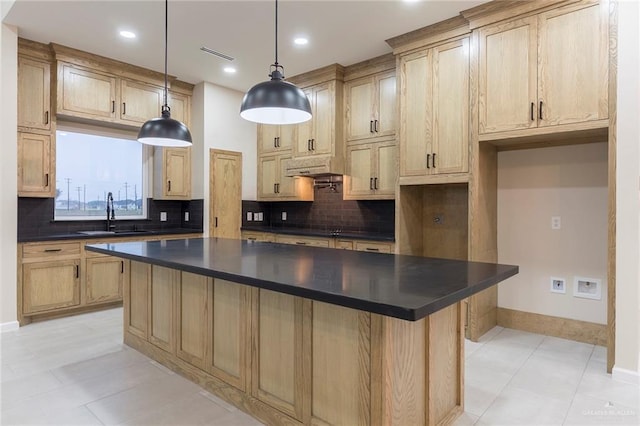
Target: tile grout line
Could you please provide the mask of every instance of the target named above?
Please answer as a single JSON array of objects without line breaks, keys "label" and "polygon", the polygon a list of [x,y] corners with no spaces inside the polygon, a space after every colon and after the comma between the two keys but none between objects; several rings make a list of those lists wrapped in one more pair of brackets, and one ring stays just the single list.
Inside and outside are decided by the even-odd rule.
[{"label": "tile grout line", "polygon": [[583,369],[579,379],[572,397],[571,398],[570,402],[569,407],[563,419],[562,425],[565,425],[570,412],[573,406],[577,392],[584,377],[584,375],[591,359],[592,358],[595,351],[595,345],[593,345],[592,348],[591,353]]}]

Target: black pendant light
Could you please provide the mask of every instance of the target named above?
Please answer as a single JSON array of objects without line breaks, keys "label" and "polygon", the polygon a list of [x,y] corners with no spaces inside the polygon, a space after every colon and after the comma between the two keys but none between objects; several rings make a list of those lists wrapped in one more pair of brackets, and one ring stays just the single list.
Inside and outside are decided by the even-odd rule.
[{"label": "black pendant light", "polygon": [[275,63],[271,65],[269,76],[271,80],[254,85],[245,95],[242,102],[240,113],[241,117],[249,121],[266,124],[292,124],[299,123],[309,120],[312,116],[309,100],[302,90],[288,82],[284,81],[284,67],[278,63],[278,1],[275,0]]},{"label": "black pendant light", "polygon": [[160,118],[154,118],[149,120],[144,123],[139,132],[137,140],[144,144],[159,146],[188,147],[192,145],[192,140],[190,132],[186,125],[179,121],[171,118],[170,109],[167,101],[168,97],[167,80],[167,56],[168,34],[168,0],[165,0],[165,47],[164,100]]}]

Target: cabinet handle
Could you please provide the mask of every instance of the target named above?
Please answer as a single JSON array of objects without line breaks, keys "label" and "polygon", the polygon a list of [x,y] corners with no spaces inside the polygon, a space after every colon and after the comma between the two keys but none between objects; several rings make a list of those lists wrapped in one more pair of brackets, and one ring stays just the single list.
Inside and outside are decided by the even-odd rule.
[{"label": "cabinet handle", "polygon": [[427,169],[430,169],[430,160],[431,154],[427,154]]},{"label": "cabinet handle", "polygon": [[535,106],[534,102],[531,102],[530,109],[530,120],[533,121],[535,120],[534,114],[534,110]]},{"label": "cabinet handle", "polygon": [[370,190],[373,190],[374,189],[373,184],[373,177],[371,177],[370,180]]},{"label": "cabinet handle", "polygon": [[250,241],[257,241],[257,238],[255,237],[248,237],[247,240]]},{"label": "cabinet handle", "polygon": [[79,278],[79,265],[76,265],[75,268],[76,273],[75,276],[77,278]]},{"label": "cabinet handle", "polygon": [[170,192],[171,190],[171,182],[169,179],[167,182],[167,192]]},{"label": "cabinet handle", "polygon": [[116,101],[112,100],[112,113],[115,113],[115,102]]},{"label": "cabinet handle", "polygon": [[543,118],[543,101],[540,101],[539,104],[539,119],[542,120]]},{"label": "cabinet handle", "polygon": [[276,186],[278,184],[274,183],[273,186],[273,191],[275,195],[277,193]]},{"label": "cabinet handle", "polygon": [[299,245],[307,245],[307,242],[302,242],[298,241],[294,244]]},{"label": "cabinet handle", "polygon": [[56,248],[54,249],[45,249],[44,252],[59,252],[63,250],[60,248]]},{"label": "cabinet handle", "polygon": [[277,192],[278,193],[280,193],[279,188],[280,188],[280,184],[278,183],[276,184]]},{"label": "cabinet handle", "polygon": [[49,111],[46,111],[45,114],[45,123],[43,124],[49,124]]},{"label": "cabinet handle", "polygon": [[372,248],[368,247],[367,246],[366,251],[378,252],[380,251],[379,248]]},{"label": "cabinet handle", "polygon": [[121,273],[124,273],[124,261],[121,261]]},{"label": "cabinet handle", "polygon": [[376,120],[378,119],[374,120],[374,130],[377,134],[378,130],[378,120]]},{"label": "cabinet handle", "polygon": [[217,229],[218,225],[218,217],[215,217],[215,223],[214,227],[216,227]]},{"label": "cabinet handle", "polygon": [[315,151],[315,138],[312,138],[311,143],[312,151]]},{"label": "cabinet handle", "polygon": [[126,102],[123,102],[123,110],[122,115],[126,115]]},{"label": "cabinet handle", "polygon": [[48,187],[49,185],[49,173],[46,173],[45,176],[45,187]]},{"label": "cabinet handle", "polygon": [[432,156],[432,166],[435,170],[436,166],[436,153],[433,153]]},{"label": "cabinet handle", "polygon": [[373,133],[374,132],[373,125],[373,120],[371,120],[370,123],[370,133]]},{"label": "cabinet handle", "polygon": [[374,179],[374,189],[377,190],[378,188],[378,179],[376,176]]}]

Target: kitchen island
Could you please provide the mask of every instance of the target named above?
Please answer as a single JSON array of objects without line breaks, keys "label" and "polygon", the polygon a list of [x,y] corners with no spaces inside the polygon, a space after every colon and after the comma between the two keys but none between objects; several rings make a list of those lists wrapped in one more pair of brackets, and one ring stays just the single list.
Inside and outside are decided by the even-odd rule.
[{"label": "kitchen island", "polygon": [[86,249],[126,259],[130,262],[124,295],[124,342],[183,375],[268,424],[436,424],[452,422],[463,410],[464,330],[462,300],[517,273],[515,266],[360,252],[223,239],[207,238],[91,245]]}]

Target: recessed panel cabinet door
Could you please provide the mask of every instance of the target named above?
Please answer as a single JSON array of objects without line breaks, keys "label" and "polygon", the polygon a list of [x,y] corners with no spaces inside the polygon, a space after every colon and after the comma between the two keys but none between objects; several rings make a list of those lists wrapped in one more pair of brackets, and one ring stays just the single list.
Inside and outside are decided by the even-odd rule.
[{"label": "recessed panel cabinet door", "polygon": [[177,287],[180,282],[180,271],[163,267],[153,265],[150,290],[149,335],[149,342],[166,351],[175,354],[176,347],[175,324],[175,304]]},{"label": "recessed panel cabinet door", "polygon": [[259,171],[260,175],[258,193],[259,198],[270,198],[275,196],[275,186],[278,173],[279,174],[277,157],[273,156],[271,157],[264,157],[259,159]]},{"label": "recessed panel cabinet door", "polygon": [[20,196],[37,197],[52,197],[54,190],[54,177],[51,172],[51,137],[47,135],[33,134],[20,132],[18,135],[18,193]]},{"label": "recessed panel cabinet door", "polygon": [[546,126],[604,119],[608,118],[608,11],[600,5],[585,6],[580,5],[571,7],[556,9],[539,15],[539,67],[538,98],[542,105],[537,105],[541,126]]},{"label": "recessed panel cabinet door", "polygon": [[[190,127],[190,111],[191,97],[180,93],[169,92],[169,105],[172,118],[181,122],[189,127]],[[161,108],[158,113],[158,118],[161,113]]]},{"label": "recessed panel cabinet door", "polygon": [[376,175],[377,180],[374,182],[376,191],[376,199],[394,199],[397,176],[397,147],[394,141],[389,143],[380,143],[376,144],[377,150],[376,148],[375,165],[377,170]]},{"label": "recessed panel cabinet door", "polygon": [[23,265],[23,313],[27,314],[80,305],[80,260],[61,260],[59,261],[31,263]]},{"label": "recessed panel cabinet door", "polygon": [[165,181],[166,189],[167,196],[190,197],[191,181],[190,153],[188,148],[165,148],[165,157],[166,177]]},{"label": "recessed panel cabinet door", "polygon": [[375,136],[380,137],[395,135],[397,127],[397,91],[395,70],[376,77],[375,80],[376,83],[374,87],[376,91],[376,109],[377,115],[373,118],[378,121],[374,123]]},{"label": "recessed panel cabinet door", "polygon": [[479,80],[479,130],[480,134],[530,128],[537,126],[536,94],[537,70],[537,17],[529,17],[480,29]]},{"label": "recessed panel cabinet door", "polygon": [[332,117],[334,109],[333,90],[331,90],[329,83],[319,86],[314,89],[314,100],[315,104],[314,115],[311,120],[313,123],[313,131],[311,147],[313,155],[320,154],[328,154],[332,153],[333,134],[335,130],[333,127],[334,121]]},{"label": "recessed panel cabinet door", "polygon": [[121,93],[120,120],[136,124],[142,124],[152,118],[160,117],[163,100],[163,90],[159,87],[132,81],[121,79]]},{"label": "recessed panel cabinet door", "polygon": [[116,77],[75,67],[68,64],[60,63],[59,79],[62,80],[58,87],[58,113],[88,118],[98,118],[116,119]]},{"label": "recessed panel cabinet door", "polygon": [[279,135],[279,126],[275,125],[262,124],[258,125],[258,130],[259,152],[272,152],[277,151],[277,139]]},{"label": "recessed panel cabinet door", "polygon": [[50,67],[49,63],[37,61],[28,58],[18,57],[18,126],[48,130],[50,129],[51,116],[50,93]]},{"label": "recessed panel cabinet door", "polygon": [[347,109],[346,113],[347,117],[347,140],[354,140],[370,138],[373,133],[373,122],[374,118],[372,112],[374,109],[374,82],[372,77],[363,78],[345,84],[347,100]]},{"label": "recessed panel cabinet door", "polygon": [[373,194],[374,186],[374,177],[373,162],[374,150],[371,144],[362,144],[347,147],[347,168],[348,177],[346,180],[347,186],[345,189],[345,198],[350,199],[358,199],[359,196],[369,196]]},{"label": "recessed panel cabinet door", "polygon": [[315,101],[315,97],[313,89],[306,89],[304,92],[309,100],[312,112],[312,118],[307,121],[296,125],[296,139],[294,148],[296,156],[304,156],[311,155],[311,145],[310,141],[313,137],[313,126],[316,114]]},{"label": "recessed panel cabinet door", "polygon": [[278,165],[279,174],[277,179],[278,183],[277,191],[278,190],[277,197],[296,197],[296,180],[302,178],[290,177],[286,175],[286,162],[292,158],[292,155],[280,155]]},{"label": "recessed panel cabinet door", "polygon": [[91,304],[122,300],[123,290],[123,286],[125,275],[125,261],[121,259],[110,257],[90,257],[86,259],[86,303]]},{"label": "recessed panel cabinet door", "polygon": [[210,298],[211,278],[186,272],[181,272],[181,279],[178,294],[178,333],[177,356],[189,363],[205,371],[207,370],[207,347],[208,341],[207,337],[210,332],[209,326],[211,305]]}]

